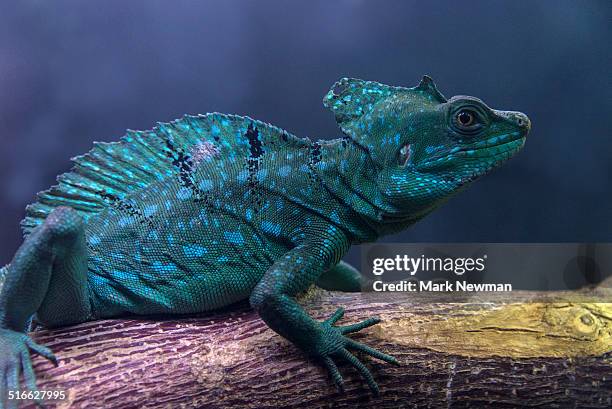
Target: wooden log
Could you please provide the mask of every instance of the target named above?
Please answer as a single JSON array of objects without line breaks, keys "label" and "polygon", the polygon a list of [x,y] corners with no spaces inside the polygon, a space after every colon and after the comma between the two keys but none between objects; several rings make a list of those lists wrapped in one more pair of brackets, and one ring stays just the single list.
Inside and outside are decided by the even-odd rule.
[{"label": "wooden log", "polygon": [[308,360],[298,349],[272,331],[244,304],[219,312],[187,317],[161,317],[97,321],[59,329],[34,331],[35,340],[50,347],[61,361],[57,368],[38,356],[34,359],[40,390],[62,389],[67,391],[67,399],[48,406],[60,408],[263,408],[374,407],[378,408],[445,407],[577,407],[606,408],[612,406],[612,303],[579,301],[530,302],[530,294],[516,292],[492,302],[441,302],[416,294],[367,293],[351,294],[315,290],[308,293],[301,302],[316,319],[325,319],[341,305],[347,309],[341,324],[355,322],[373,316],[382,317],[382,323],[352,337],[397,357],[401,363],[399,368],[361,355],[381,387],[381,396],[373,397],[356,371],[346,364],[339,365],[346,382],[346,394],[337,393],[324,369]]}]

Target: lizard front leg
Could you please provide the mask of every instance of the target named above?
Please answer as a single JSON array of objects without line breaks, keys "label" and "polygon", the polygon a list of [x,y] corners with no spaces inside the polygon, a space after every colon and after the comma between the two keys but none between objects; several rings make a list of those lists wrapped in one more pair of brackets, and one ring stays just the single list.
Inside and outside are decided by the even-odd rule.
[{"label": "lizard front leg", "polygon": [[36,390],[35,378],[29,351],[33,351],[56,363],[56,359],[49,348],[35,343],[27,334],[31,318],[35,313],[38,320],[47,325],[60,325],[86,321],[91,315],[86,276],[87,266],[87,257],[82,218],[74,210],[67,207],[59,207],[50,213],[45,222],[28,236],[5,271],[4,283],[0,289],[0,408],[15,407],[18,401],[6,399],[10,390],[18,390],[20,373],[23,373],[27,389]]},{"label": "lizard front leg", "polygon": [[295,295],[314,283],[321,274],[337,263],[348,247],[348,241],[344,234],[334,227],[328,226],[314,230],[313,235],[308,235],[304,242],[298,245],[273,264],[255,288],[250,298],[251,304],[270,328],[295,344],[308,354],[321,362],[328,369],[334,382],[343,391],[343,381],[335,361],[339,359],[346,360],[360,372],[374,394],[378,394],[379,388],[368,369],[348,350],[358,350],[389,363],[398,363],[395,358],[348,338],[346,334],[358,331],[378,323],[379,318],[370,318],[360,323],[344,326],[334,325],[345,313],[341,307],[327,320],[319,322],[311,318],[294,299]]},{"label": "lizard front leg", "polygon": [[349,264],[341,260],[339,263],[323,273],[321,275],[316,282],[317,286],[326,290],[332,291],[355,292],[360,292],[371,282],[358,271],[358,270]]}]

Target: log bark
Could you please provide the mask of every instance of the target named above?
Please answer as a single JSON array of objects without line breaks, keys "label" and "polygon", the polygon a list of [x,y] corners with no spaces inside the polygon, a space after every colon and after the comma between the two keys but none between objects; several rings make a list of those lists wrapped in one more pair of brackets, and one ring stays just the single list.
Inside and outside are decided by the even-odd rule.
[{"label": "log bark", "polygon": [[356,322],[372,316],[382,317],[382,323],[352,337],[397,357],[402,364],[397,367],[360,355],[381,387],[381,395],[373,398],[358,373],[346,364],[339,365],[346,382],[346,394],[337,393],[324,368],[310,361],[295,347],[271,331],[245,303],[223,311],[186,317],[151,317],[97,321],[64,328],[33,331],[34,340],[50,347],[61,361],[57,368],[38,356],[34,359],[40,390],[62,389],[67,391],[67,400],[48,403],[51,408],[263,408],[374,407],[378,408],[445,407],[577,407],[604,408],[612,406],[612,303],[570,301],[532,302],[529,294],[516,292],[495,302],[440,302],[415,294],[368,293],[348,294],[316,290],[308,293],[302,303],[315,319],[325,319],[341,305],[347,309],[341,324]]}]

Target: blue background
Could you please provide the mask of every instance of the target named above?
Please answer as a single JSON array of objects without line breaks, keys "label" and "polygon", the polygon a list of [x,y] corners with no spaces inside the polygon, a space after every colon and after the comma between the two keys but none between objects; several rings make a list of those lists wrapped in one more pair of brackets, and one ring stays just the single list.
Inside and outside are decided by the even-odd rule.
[{"label": "blue background", "polygon": [[[351,76],[402,86],[415,86],[423,74],[431,75],[444,95],[465,94],[478,96],[494,108],[523,111],[529,115],[534,127],[523,152],[495,173],[483,179],[411,229],[384,240],[432,242],[474,241],[489,242],[612,241],[612,118],[611,71],[612,1],[301,1],[224,1],[103,1],[22,1],[0,6],[0,264],[8,263],[22,239],[18,224],[35,193],[54,184],[55,176],[70,169],[69,157],[89,151],[93,141],[117,141],[126,128],[141,129],[191,113],[214,111],[243,114],[272,123],[303,137],[330,138],[341,136],[331,113],[323,108],[321,98],[339,77]],[[358,260],[353,249],[348,259]]]}]

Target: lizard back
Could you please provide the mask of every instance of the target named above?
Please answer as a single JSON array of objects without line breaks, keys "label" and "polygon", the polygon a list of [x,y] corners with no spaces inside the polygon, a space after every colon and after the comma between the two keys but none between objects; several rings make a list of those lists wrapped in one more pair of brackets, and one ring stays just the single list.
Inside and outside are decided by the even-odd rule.
[{"label": "lizard back", "polygon": [[309,144],[308,138],[301,139],[275,126],[246,117],[216,113],[194,116],[186,114],[183,118],[167,123],[160,123],[150,131],[129,131],[118,142],[104,143],[94,142],[94,147],[86,154],[71,159],[75,165],[71,171],[57,176],[58,184],[37,194],[37,201],[26,207],[26,216],[20,223],[25,236],[42,223],[50,212],[58,206],[69,206],[78,211],[85,220],[109,208],[121,208],[138,216],[139,209],[130,209],[129,196],[167,178],[177,178],[185,190],[204,198],[205,190],[195,184],[194,172],[197,167],[214,177],[223,177],[223,171],[218,170],[226,163],[243,164],[248,170],[250,179],[255,180],[259,162],[265,151],[272,151],[282,148],[298,148]]},{"label": "lizard back", "polygon": [[[91,152],[73,159],[75,165],[72,171],[58,177],[59,184],[38,194],[38,202],[28,206],[22,226],[26,235],[39,225],[56,206],[71,206],[85,219],[90,287],[101,314],[111,316],[121,312],[147,313],[190,312],[216,308],[244,298],[266,270],[288,247],[278,219],[271,216],[278,214],[281,207],[287,212],[301,210],[299,181],[304,177],[295,172],[312,154],[312,142],[307,138],[300,139],[274,126],[246,117],[214,113],[187,117],[168,123],[161,123],[151,131],[130,131],[117,143],[96,143]],[[271,200],[269,189],[285,196]]]}]

